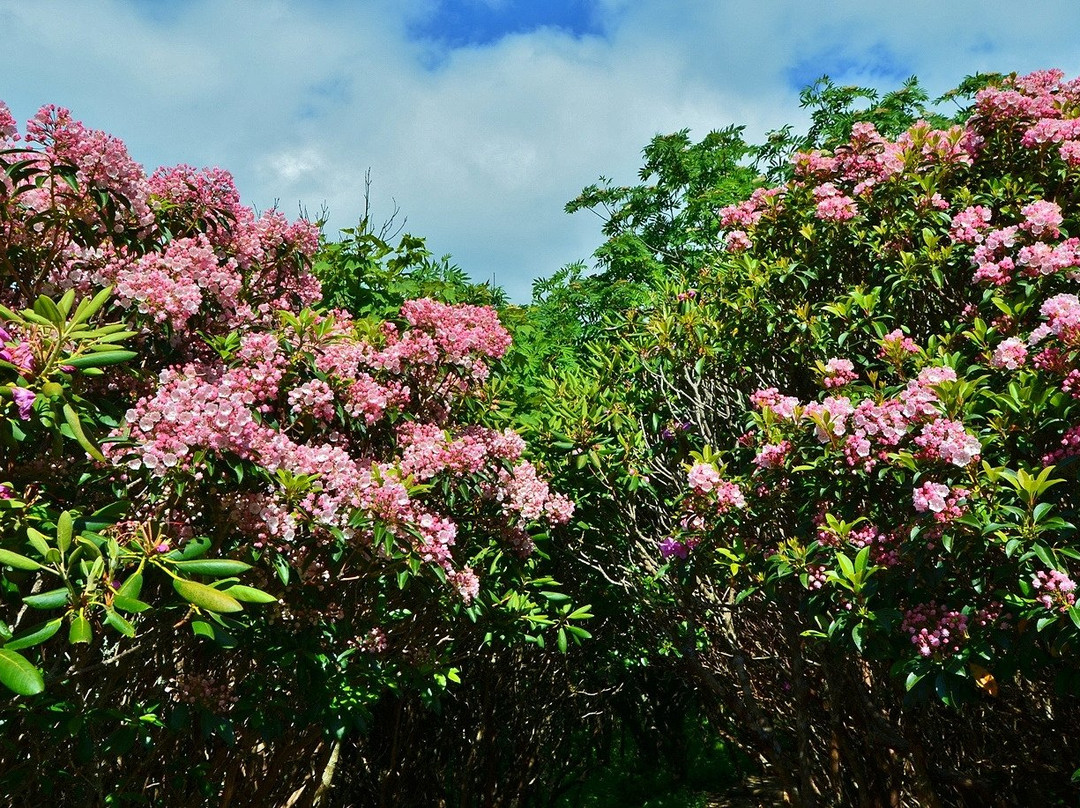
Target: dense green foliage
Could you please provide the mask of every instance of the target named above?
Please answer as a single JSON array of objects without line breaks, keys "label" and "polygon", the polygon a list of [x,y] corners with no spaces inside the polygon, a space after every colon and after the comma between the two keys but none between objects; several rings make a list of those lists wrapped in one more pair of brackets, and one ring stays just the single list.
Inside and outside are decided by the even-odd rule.
[{"label": "dense green foliage", "polygon": [[[656,137],[645,149],[638,184],[622,188],[602,179],[566,206],[604,218],[594,272],[576,263],[535,284],[532,304],[522,307],[429,252],[424,240],[363,221],[332,242],[276,218],[258,225],[207,175],[157,175],[143,198],[134,186],[98,193],[84,156],[7,160],[0,392],[0,518],[5,606],[0,679],[16,695],[2,711],[5,788],[86,804],[138,804],[145,783],[171,776],[170,800],[193,804],[668,806],[706,804],[710,793],[801,805],[1069,804],[1080,759],[1075,737],[1080,613],[1076,601],[1080,395],[1080,85],[1048,71],[1030,76],[975,76],[933,103],[914,79],[886,95],[821,80],[801,95],[812,121],[806,133],[785,127],[755,146],[734,126],[694,142],[686,131]],[[242,442],[192,438],[196,460],[154,471],[170,387],[196,376],[216,387],[279,372]],[[131,262],[148,267],[182,245],[216,273],[239,273],[235,301],[220,274],[185,317],[183,294],[164,301],[127,278]],[[53,782],[28,785],[30,771],[45,764],[61,772]],[[63,234],[63,249],[35,236],[35,223]],[[35,187],[72,196],[61,206],[36,194]],[[254,776],[263,784],[247,795],[237,784]],[[65,587],[44,592],[48,574]]]}]

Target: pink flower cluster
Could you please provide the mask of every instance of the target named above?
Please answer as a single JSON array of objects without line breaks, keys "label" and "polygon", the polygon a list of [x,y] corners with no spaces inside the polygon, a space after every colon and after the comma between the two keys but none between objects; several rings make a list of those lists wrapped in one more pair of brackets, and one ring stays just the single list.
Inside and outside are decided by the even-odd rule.
[{"label": "pink flower cluster", "polygon": [[860,466],[867,472],[871,471],[878,460],[885,460],[887,456],[887,449],[897,446],[909,430],[909,419],[904,411],[902,403],[896,400],[886,400],[879,403],[871,399],[864,399],[853,411],[850,422],[852,433],[844,442],[844,451],[848,464],[853,467]]},{"label": "pink flower cluster", "polygon": [[552,494],[546,482],[540,479],[534,466],[527,461],[522,461],[513,467],[510,471],[502,470],[499,474],[500,489],[496,497],[508,512],[516,512],[519,516],[522,527],[525,522],[534,521],[542,518],[554,524],[564,524],[573,516],[574,506],[567,498],[560,494]]},{"label": "pink flower cluster", "polygon": [[1080,267],[1080,239],[1073,237],[1054,245],[1038,242],[1022,247],[1017,254],[1016,265],[1023,268],[1025,275],[1031,277],[1050,275]]},{"label": "pink flower cluster", "polygon": [[776,210],[783,192],[780,188],[759,188],[752,192],[748,199],[735,205],[727,206],[720,209],[719,214],[721,228],[748,230],[759,221],[764,212],[771,209]]},{"label": "pink flower cluster", "polygon": [[1016,245],[1018,229],[1017,225],[989,231],[982,243],[975,248],[972,264],[977,268],[972,279],[977,282],[984,281],[1000,286],[1008,283],[1012,278],[1012,273],[1015,268],[1015,263],[1012,257],[1008,255],[1008,250]]},{"label": "pink flower cluster", "polygon": [[1045,301],[1040,309],[1040,313],[1047,319],[1046,323],[1035,329],[1029,337],[1029,344],[1036,344],[1049,334],[1056,336],[1064,343],[1074,343],[1080,336],[1080,302],[1076,295],[1063,293],[1054,296]]},{"label": "pink flower cluster", "polygon": [[783,466],[787,456],[791,452],[792,444],[787,439],[775,444],[767,444],[763,446],[755,457],[753,462],[760,468],[765,469],[775,469]]},{"label": "pink flower cluster", "polygon": [[334,417],[334,392],[325,382],[319,379],[314,379],[299,386],[289,391],[287,397],[292,412],[298,415],[309,414],[318,420],[325,421],[331,421]]},{"label": "pink flower cluster", "polygon": [[825,388],[830,389],[844,386],[856,380],[859,376],[855,373],[853,364],[850,360],[838,358],[831,358],[824,364],[822,382]]},{"label": "pink flower cluster", "polygon": [[1024,343],[1020,338],[1012,337],[1001,342],[994,351],[990,361],[991,366],[998,369],[1016,370],[1024,366],[1027,358],[1027,349]]},{"label": "pink flower cluster", "polygon": [[206,302],[212,301],[217,309],[229,313],[235,310],[243,281],[234,261],[220,262],[206,237],[200,234],[194,238],[177,239],[169,244],[163,253],[146,256],[133,263],[125,262],[116,268],[113,280],[116,285],[116,294],[121,305],[135,307],[140,313],[151,315],[156,322],[168,322],[175,333],[183,332],[191,318],[200,312]]},{"label": "pink flower cluster", "polygon": [[19,139],[17,124],[6,103],[0,100],[0,143],[7,140],[14,141]]},{"label": "pink flower cluster", "polygon": [[847,427],[847,419],[854,411],[854,407],[848,397],[828,396],[822,403],[812,402],[805,405],[803,409],[804,418],[808,419],[814,424],[816,437],[822,443],[834,442],[846,433]]},{"label": "pink flower cluster", "polygon": [[740,253],[746,251],[752,246],[752,242],[748,235],[744,230],[729,230],[726,236],[725,248],[729,253]]},{"label": "pink flower cluster", "polygon": [[902,364],[907,356],[919,353],[919,346],[909,337],[905,336],[900,329],[896,329],[882,338],[878,356],[896,365]]},{"label": "pink flower cluster", "polygon": [[712,492],[721,483],[721,476],[714,464],[698,462],[693,465],[687,475],[688,482],[692,491],[696,494],[703,496]]},{"label": "pink flower cluster", "polygon": [[476,426],[465,428],[457,438],[452,438],[444,429],[432,424],[408,422],[398,428],[399,446],[403,447],[400,465],[403,473],[411,475],[420,482],[445,472],[456,476],[479,473],[493,459],[514,462],[520,459],[525,443],[513,430],[498,431]]},{"label": "pink flower cluster", "polygon": [[1039,200],[1028,204],[1020,211],[1025,218],[1019,227],[1037,238],[1045,236],[1052,238],[1060,236],[1060,227],[1063,222],[1063,216],[1060,206],[1052,201]]},{"label": "pink flower cluster", "polygon": [[[101,131],[87,128],[80,122],[73,119],[69,110],[53,105],[46,105],[26,125],[26,142],[42,145],[41,159],[49,163],[62,163],[74,166],[81,192],[102,191],[115,194],[125,200],[133,216],[135,226],[146,233],[154,223],[154,216],[148,204],[149,188],[143,168],[130,157],[123,142]],[[61,197],[69,196],[68,190],[59,186],[55,189]],[[73,198],[72,202],[80,207],[80,215],[85,215],[86,208]],[[94,225],[105,231],[105,222],[93,221]],[[42,191],[48,194],[50,189],[43,186]],[[49,201],[55,204],[55,197]]]},{"label": "pink flower cluster", "polygon": [[926,424],[919,435],[915,437],[914,443],[922,449],[921,456],[928,459],[937,460],[960,467],[968,466],[979,458],[982,446],[978,438],[966,431],[962,423],[940,417]]},{"label": "pink flower cluster", "polygon": [[767,388],[755,392],[750,397],[751,404],[758,410],[770,409],[778,418],[785,420],[794,418],[795,408],[801,405],[796,397],[781,395],[777,388]]},{"label": "pink flower cluster", "polygon": [[943,523],[953,521],[963,516],[967,510],[962,506],[971,492],[962,488],[950,488],[943,484],[927,481],[913,491],[913,503],[916,511],[922,513],[932,513],[936,521]]},{"label": "pink flower cluster", "polygon": [[1064,613],[1071,607],[1075,605],[1075,594],[1076,584],[1068,575],[1057,570],[1039,571],[1032,576],[1032,586],[1041,593],[1036,598],[1047,610],[1054,610]]},{"label": "pink flower cluster", "polygon": [[858,206],[854,199],[844,194],[831,182],[827,182],[815,188],[813,192],[817,203],[815,214],[817,218],[825,221],[846,222],[858,216]]},{"label": "pink flower cluster", "polygon": [[984,233],[990,229],[992,213],[988,207],[980,206],[971,206],[957,213],[951,220],[950,237],[957,243],[973,244],[982,243]]},{"label": "pink flower cluster", "polygon": [[929,604],[920,604],[906,611],[900,628],[909,634],[911,642],[922,657],[947,657],[959,653],[967,639],[968,625],[968,617],[959,611],[945,609],[932,600]]},{"label": "pink flower cluster", "polygon": [[1008,80],[1000,87],[985,88],[976,95],[976,124],[979,117],[990,124],[1005,123],[1013,125],[1023,130],[1021,144],[1028,149],[1041,150],[1057,145],[1059,156],[1071,166],[1080,165],[1080,124],[1077,113],[1080,96],[1080,80],[1064,81],[1064,74],[1059,70],[1045,70]]},{"label": "pink flower cluster", "polygon": [[699,496],[714,499],[717,512],[725,513],[731,510],[744,508],[746,504],[744,496],[740,488],[734,483],[722,479],[718,470],[713,464],[698,462],[693,465],[687,475],[688,482],[692,491]]},{"label": "pink flower cluster", "polygon": [[[923,165],[965,165],[971,163],[973,147],[965,128],[957,126],[947,130],[936,130],[924,121],[919,121],[892,143],[882,137],[871,123],[859,122],[854,125],[849,143],[837,149],[833,157],[817,151],[797,154],[792,158],[797,179],[815,181],[816,216],[824,220],[845,221],[857,215],[858,209],[853,197],[868,199],[875,186],[910,169]],[[947,209],[947,202],[937,194],[926,199],[925,204],[936,209]],[[851,187],[850,195],[845,194],[837,185],[837,181]]]}]

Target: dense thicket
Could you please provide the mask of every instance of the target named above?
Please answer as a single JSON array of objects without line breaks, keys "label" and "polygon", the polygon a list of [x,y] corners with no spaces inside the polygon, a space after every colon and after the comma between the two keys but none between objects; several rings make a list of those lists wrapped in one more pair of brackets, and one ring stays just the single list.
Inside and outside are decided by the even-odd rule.
[{"label": "dense thicket", "polygon": [[[682,135],[654,142],[642,187],[586,192],[586,204],[614,204],[600,283],[635,284],[636,305],[599,323],[579,352],[576,370],[552,375],[529,417],[541,444],[564,450],[570,463],[560,482],[579,502],[581,581],[593,600],[624,603],[603,649],[684,682],[732,743],[764,762],[782,789],[799,804],[1030,804],[1071,798],[1078,751],[1069,735],[1075,693],[1075,499],[1072,308],[1076,266],[1077,84],[1049,71],[1022,78],[983,77],[966,84],[976,103],[950,120],[913,121],[907,111],[872,105],[865,115],[819,106],[810,138],[797,141],[786,170],[766,166],[742,200],[719,197],[711,207],[694,181],[706,144],[724,144],[736,178],[747,178],[740,161],[754,154],[728,133],[692,147]],[[683,218],[674,239],[662,225]]]},{"label": "dense thicket", "polygon": [[20,135],[0,107],[5,172],[0,191],[0,562],[4,565],[0,679],[14,694],[0,710],[3,789],[13,804],[402,805],[622,805],[640,788],[677,801],[755,781],[760,801],[815,805],[1067,804],[1080,757],[1074,736],[1080,610],[1075,607],[1080,277],[1080,84],[1050,70],[1024,77],[977,76],[933,104],[914,80],[886,96],[821,80],[803,94],[810,130],[783,129],[754,146],[732,127],[693,143],[687,132],[657,137],[646,149],[638,186],[590,185],[567,209],[599,211],[606,221],[595,273],[576,264],[537,284],[534,303],[519,308],[428,251],[423,240],[362,224],[327,243],[311,225],[244,209],[225,172],[170,169],[146,177],[114,140],[47,108]]}]

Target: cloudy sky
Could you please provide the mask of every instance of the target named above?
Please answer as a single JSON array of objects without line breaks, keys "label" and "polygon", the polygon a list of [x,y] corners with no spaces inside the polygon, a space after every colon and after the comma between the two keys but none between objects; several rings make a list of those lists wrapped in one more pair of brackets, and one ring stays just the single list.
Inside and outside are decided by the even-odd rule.
[{"label": "cloudy sky", "polygon": [[286,212],[329,210],[329,231],[352,225],[362,209],[365,170],[371,169],[374,218],[386,218],[397,203],[411,233],[426,236],[434,253],[448,253],[479,281],[493,278],[521,302],[528,299],[532,280],[589,255],[600,242],[599,221],[587,213],[566,216],[562,206],[601,174],[621,183],[634,182],[642,148],[653,135],[690,127],[695,138],[731,123],[746,125],[751,138],[788,122],[799,123],[798,90],[825,72],[838,81],[891,89],[913,73],[936,95],[975,71],[1025,71],[1055,66],[1080,75],[1080,3],[1033,2],[1021,14],[1016,4],[943,0],[883,3],[830,0],[239,0],[0,0],[0,96],[23,121],[45,102],[67,106],[86,124],[119,136],[148,168],[164,164],[218,165],[233,171],[244,199],[262,210],[276,204]]}]

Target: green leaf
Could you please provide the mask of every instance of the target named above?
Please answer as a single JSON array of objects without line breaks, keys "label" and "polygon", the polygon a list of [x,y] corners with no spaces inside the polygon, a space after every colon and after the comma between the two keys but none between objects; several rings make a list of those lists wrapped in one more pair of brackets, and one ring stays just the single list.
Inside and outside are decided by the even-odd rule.
[{"label": "green leaf", "polygon": [[117,596],[121,597],[134,599],[139,597],[143,583],[143,577],[141,572],[136,572],[125,580],[121,586],[117,591]]},{"label": "green leaf", "polygon": [[184,560],[174,562],[173,566],[186,574],[194,574],[224,576],[236,575],[251,569],[251,565],[244,562],[227,559],[202,559],[198,560]]},{"label": "green leaf", "polygon": [[118,595],[113,598],[113,607],[121,611],[131,613],[139,613],[151,608],[150,605],[134,597]]},{"label": "green leaf", "polygon": [[70,625],[68,639],[70,644],[90,643],[92,639],[92,629],[90,624],[83,612],[79,612]]},{"label": "green leaf", "polygon": [[65,420],[77,442],[91,457],[100,462],[106,462],[104,455],[99,450],[87,437],[83,429],[78,413],[72,408],[70,404],[64,403],[62,410]]},{"label": "green leaf", "polygon": [[120,615],[115,611],[110,609],[106,611],[105,623],[123,635],[129,637],[137,636],[134,626],[125,618]]},{"label": "green leaf", "polygon": [[845,578],[849,580],[854,580],[855,576],[855,570],[852,562],[844,553],[836,553],[836,560]]},{"label": "green leaf", "polygon": [[53,325],[59,329],[63,326],[65,318],[61,313],[54,302],[46,296],[40,295],[34,305],[34,311],[38,314],[45,318]]},{"label": "green leaf", "polygon": [[27,535],[30,543],[43,557],[46,556],[50,548],[46,536],[39,531],[33,528],[27,528]]},{"label": "green leaf", "polygon": [[25,556],[11,551],[0,549],[0,564],[7,565],[17,569],[26,570],[35,570],[40,569],[42,565],[35,561]]},{"label": "green leaf", "polygon": [[562,628],[559,628],[557,635],[557,642],[558,648],[561,653],[566,653],[568,646],[566,631]]},{"label": "green leaf", "polygon": [[194,581],[178,578],[173,580],[174,589],[186,600],[198,607],[214,612],[227,613],[242,611],[242,606],[236,599],[222,591]]},{"label": "green leaf", "polygon": [[81,369],[86,368],[97,368],[122,363],[137,357],[139,353],[128,350],[113,350],[99,353],[95,353],[73,358],[62,360],[63,364],[72,367]]},{"label": "green leaf", "polygon": [[130,506],[129,501],[120,500],[111,503],[97,510],[91,516],[84,518],[84,529],[91,531],[99,531],[113,524],[122,518]]},{"label": "green leaf", "polygon": [[42,692],[44,688],[44,681],[40,671],[21,655],[6,648],[0,648],[0,682],[17,694],[29,696]]},{"label": "green leaf", "polygon": [[1049,569],[1057,569],[1057,562],[1051,549],[1040,543],[1036,543],[1032,548],[1035,554]]},{"label": "green leaf", "polygon": [[61,553],[66,553],[71,543],[73,535],[73,520],[70,512],[65,510],[60,515],[57,521],[57,543]]},{"label": "green leaf", "polygon": [[111,285],[100,290],[89,303],[85,298],[81,301],[71,322],[72,326],[86,321],[96,313],[105,303],[108,299],[113,289]]},{"label": "green leaf", "polygon": [[56,618],[52,620],[34,627],[26,633],[4,644],[4,648],[14,651],[33,646],[48,640],[57,632],[62,624],[62,618]]},{"label": "green leaf", "polygon": [[278,598],[257,588],[241,585],[235,585],[223,591],[227,594],[242,602],[261,603],[276,603]]},{"label": "green leaf", "polygon": [[69,590],[63,587],[43,593],[27,596],[23,598],[23,602],[31,608],[44,610],[58,608],[64,606],[68,603]]}]

